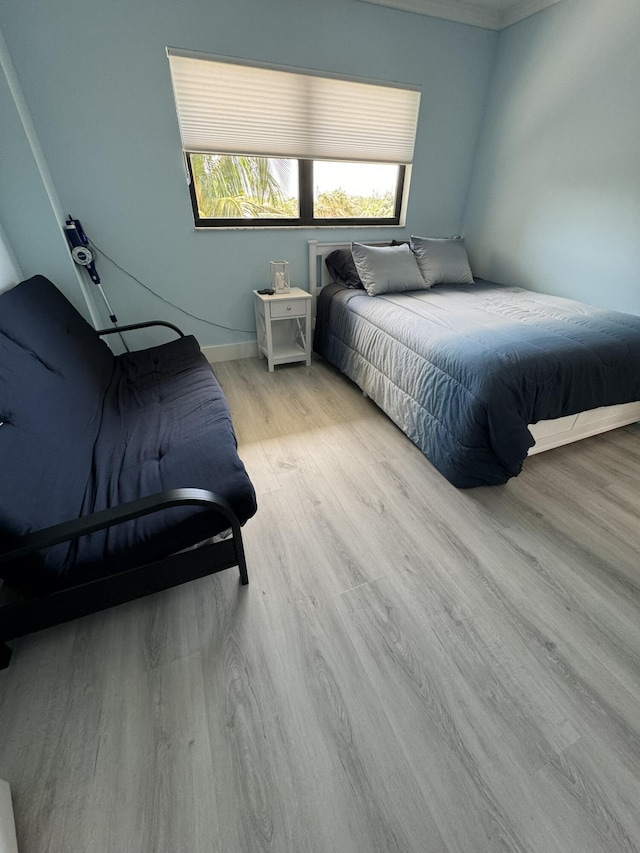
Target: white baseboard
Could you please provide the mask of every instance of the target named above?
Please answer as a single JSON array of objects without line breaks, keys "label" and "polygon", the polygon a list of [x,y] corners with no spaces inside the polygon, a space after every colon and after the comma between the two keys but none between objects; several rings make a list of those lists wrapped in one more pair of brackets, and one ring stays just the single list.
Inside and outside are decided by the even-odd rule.
[{"label": "white baseboard", "polygon": [[223,345],[206,346],[201,348],[204,355],[211,364],[219,362],[248,358],[253,358],[258,356],[258,352],[257,341],[249,341],[251,342]]},{"label": "white baseboard", "polygon": [[17,844],[14,819],[9,784],[0,779],[0,849],[1,853],[17,853]]}]

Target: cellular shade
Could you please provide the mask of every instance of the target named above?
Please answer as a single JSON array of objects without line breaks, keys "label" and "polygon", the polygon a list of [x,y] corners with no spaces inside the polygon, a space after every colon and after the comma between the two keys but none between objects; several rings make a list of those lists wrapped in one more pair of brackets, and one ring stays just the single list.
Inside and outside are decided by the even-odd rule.
[{"label": "cellular shade", "polygon": [[183,147],[186,152],[218,153],[320,160],[335,160],[403,164],[412,163],[420,97],[416,88],[322,75],[312,72],[255,65],[192,54],[167,48]]}]

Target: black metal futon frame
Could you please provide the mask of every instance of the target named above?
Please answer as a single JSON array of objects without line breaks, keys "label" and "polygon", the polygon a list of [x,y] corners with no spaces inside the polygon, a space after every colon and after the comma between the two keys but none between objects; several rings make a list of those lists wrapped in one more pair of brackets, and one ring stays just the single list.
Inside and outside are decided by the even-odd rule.
[{"label": "black metal futon frame", "polygon": [[[145,497],[33,532],[21,538],[19,547],[0,553],[0,565],[28,558],[45,548],[150,514],[176,507],[197,506],[211,510],[224,517],[231,531],[230,535],[128,570],[26,599],[5,587],[0,592],[0,642],[0,670],[8,666],[12,653],[7,641],[165,589],[238,565],[242,585],[249,583],[240,524],[231,506],[224,497],[203,489],[180,488]],[[97,331],[100,335],[126,331],[156,325],[168,326],[182,336],[180,328],[163,321],[154,321]]]}]

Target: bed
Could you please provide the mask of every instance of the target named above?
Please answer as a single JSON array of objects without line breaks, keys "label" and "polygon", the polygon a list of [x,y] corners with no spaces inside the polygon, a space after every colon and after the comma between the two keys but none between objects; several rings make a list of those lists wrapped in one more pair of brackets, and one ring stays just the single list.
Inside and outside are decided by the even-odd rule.
[{"label": "bed", "polygon": [[640,420],[640,316],[604,310],[570,300],[480,280],[462,284],[437,284],[427,289],[369,296],[366,291],[335,282],[323,262],[329,254],[352,244],[309,242],[310,281],[316,316],[314,350],[356,383],[405,433],[452,484],[460,488],[502,484],[520,473],[526,456]]}]

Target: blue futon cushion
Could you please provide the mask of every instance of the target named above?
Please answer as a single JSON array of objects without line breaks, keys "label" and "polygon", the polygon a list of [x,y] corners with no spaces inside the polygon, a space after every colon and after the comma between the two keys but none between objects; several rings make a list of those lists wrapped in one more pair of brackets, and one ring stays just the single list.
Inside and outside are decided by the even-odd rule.
[{"label": "blue futon cushion", "polygon": [[[45,278],[37,276],[0,295],[0,479],[0,548],[7,549],[25,533],[78,517],[81,513],[87,487],[92,472],[93,450],[101,423],[103,400],[115,369],[115,357],[106,345],[57,289]],[[14,584],[30,592],[49,584],[69,559],[70,544],[62,543],[43,554],[42,559],[30,565],[28,578]],[[15,578],[8,568],[2,574],[9,582]]]},{"label": "blue futon cushion", "polygon": [[[211,490],[227,499],[242,523],[256,512],[256,501],[253,486],[237,453],[235,436],[226,399],[194,337],[188,336],[158,347],[118,356],[113,379],[106,394],[101,427],[93,454],[93,468],[81,513],[86,514],[159,492],[179,488],[198,488]],[[74,582],[104,573],[105,565],[112,571],[119,571],[181,549],[218,533],[229,526],[224,518],[207,511],[191,507],[161,511],[77,540],[72,564],[64,569],[67,578]]]}]

